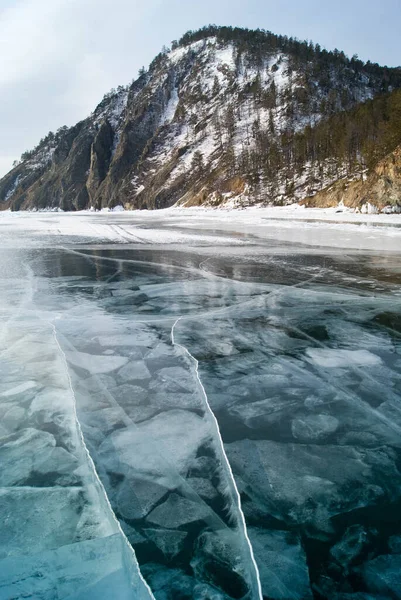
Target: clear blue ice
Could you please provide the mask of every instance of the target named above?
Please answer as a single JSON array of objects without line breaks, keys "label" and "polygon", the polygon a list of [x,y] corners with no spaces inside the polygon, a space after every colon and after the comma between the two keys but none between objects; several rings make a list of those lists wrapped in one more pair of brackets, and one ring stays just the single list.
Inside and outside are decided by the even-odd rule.
[{"label": "clear blue ice", "polygon": [[26,248],[4,247],[0,283],[0,600],[31,598],[36,600],[177,599],[338,599],[401,598],[399,579],[401,548],[401,355],[400,263],[397,255],[388,256],[385,263],[375,256],[309,250],[288,244],[272,258],[267,244],[257,254],[231,257],[229,245],[205,259],[194,247],[184,250],[68,243],[52,245],[45,237]]}]

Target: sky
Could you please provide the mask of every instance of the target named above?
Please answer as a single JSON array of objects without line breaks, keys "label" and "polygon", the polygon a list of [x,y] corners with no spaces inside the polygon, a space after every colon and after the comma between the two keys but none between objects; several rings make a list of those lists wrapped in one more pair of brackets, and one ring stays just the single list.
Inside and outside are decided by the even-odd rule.
[{"label": "sky", "polygon": [[401,65],[401,38],[398,33],[401,20],[401,0],[337,0],[328,2],[323,0],[45,0],[0,0],[0,176],[6,173],[22,152],[35,146],[50,130],[54,131],[63,125],[71,125],[88,116],[106,92],[120,84],[124,85],[136,78],[139,67],[148,65],[161,48],[191,29],[197,29],[209,23],[266,29],[276,33],[314,41],[329,50],[337,48],[350,56],[357,54],[362,60],[395,66]]}]

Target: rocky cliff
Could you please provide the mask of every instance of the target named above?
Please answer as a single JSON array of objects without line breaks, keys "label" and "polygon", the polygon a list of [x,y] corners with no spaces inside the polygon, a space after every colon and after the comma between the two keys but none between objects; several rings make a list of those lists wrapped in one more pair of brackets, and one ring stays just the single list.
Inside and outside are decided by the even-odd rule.
[{"label": "rocky cliff", "polygon": [[[367,127],[344,125],[342,137],[334,138],[331,120],[340,114],[351,114],[357,106],[374,105],[376,97],[391,96],[401,85],[401,69],[390,69],[348,58],[340,51],[328,52],[318,46],[265,32],[213,27],[188,33],[168,51],[160,53],[132,85],[108,93],[89,117],[71,128],[63,127],[45,137],[34,150],[23,154],[21,162],[0,181],[0,209],[58,208],[65,210],[110,207],[121,204],[128,208],[159,208],[173,205],[283,203],[306,199],[315,203],[337,202],[345,190],[344,201],[357,204],[368,197],[382,205],[388,191],[394,203],[401,202],[397,152],[392,172],[388,158],[366,179],[372,152],[368,143],[375,134]],[[365,110],[369,123],[377,122],[369,114],[377,109]],[[362,178],[367,181],[352,182],[352,178]]]},{"label": "rocky cliff", "polygon": [[378,211],[389,212],[401,212],[401,145],[378,163],[374,169],[368,174],[363,175],[356,180],[342,179],[329,186],[312,197],[303,199],[302,204],[309,207],[327,207],[336,206],[340,204],[364,212],[374,212]]}]

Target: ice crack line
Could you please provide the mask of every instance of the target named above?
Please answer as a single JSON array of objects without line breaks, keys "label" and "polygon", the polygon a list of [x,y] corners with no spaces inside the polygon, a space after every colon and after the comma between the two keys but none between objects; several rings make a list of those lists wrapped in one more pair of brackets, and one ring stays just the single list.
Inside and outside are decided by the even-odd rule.
[{"label": "ice crack line", "polygon": [[[168,456],[168,452],[165,448],[160,453],[160,447],[153,442],[147,439],[147,444],[151,443],[151,450],[153,454],[158,456],[162,459],[164,468],[169,472],[173,472],[175,479],[179,481],[177,488],[181,485],[183,486],[185,496],[190,500],[202,503],[206,508],[211,509],[206,503],[192,488],[188,483],[186,478],[181,475]],[[137,435],[141,435],[138,426],[127,414],[124,409],[116,400],[107,388],[101,381],[98,375],[93,375],[100,386],[103,393],[109,400],[112,405],[120,410],[124,415],[123,419],[126,426],[135,429]],[[208,523],[218,528],[227,527],[227,525],[219,518],[215,512],[210,510],[212,517],[208,517]],[[67,344],[71,351],[77,352],[75,346],[63,336],[62,337],[63,343]]]},{"label": "ice crack line", "polygon": [[111,515],[127,547],[133,558],[133,562],[136,567],[139,577],[152,600],[156,600],[150,588],[142,574],[133,548],[129,542],[114,512],[105,489],[98,475],[93,459],[85,442],[81,426],[78,418],[76,406],[76,399],[74,390],[65,353],[60,344],[58,339],[56,326],[52,323],[50,323],[51,327],[52,327],[54,339],[63,361],[68,383],[73,402],[73,412],[76,425],[81,442],[98,485],[103,495]]},{"label": "ice crack line", "polygon": [[225,451],[223,441],[217,419],[209,403],[205,389],[199,375],[199,362],[189,351],[186,347],[175,341],[174,331],[178,323],[182,318],[181,315],[174,323],[171,330],[171,340],[173,345],[181,349],[183,353],[187,355],[189,359],[195,366],[195,375],[203,396],[207,410],[209,413],[214,423],[221,450],[221,453],[231,479],[234,491],[236,496],[238,509],[245,539],[248,546],[251,560],[254,569],[257,585],[257,593],[259,600],[263,600],[263,596],[259,570],[255,559],[252,545],[248,533],[244,514],[242,510],[240,495],[235,480],[232,469]]}]

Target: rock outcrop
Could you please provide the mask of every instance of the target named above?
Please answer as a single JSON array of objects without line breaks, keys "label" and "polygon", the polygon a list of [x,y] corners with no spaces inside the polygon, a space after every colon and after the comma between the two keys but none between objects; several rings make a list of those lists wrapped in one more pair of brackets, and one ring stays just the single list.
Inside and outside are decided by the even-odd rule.
[{"label": "rock outcrop", "polygon": [[[364,171],[361,153],[363,128],[349,140],[346,126],[342,138],[326,144],[326,138],[331,135],[330,118],[345,113],[385,92],[389,93],[401,87],[401,69],[389,69],[347,58],[340,52],[329,53],[318,46],[265,32],[211,26],[203,30],[186,34],[171,50],[160,53],[135,82],[108,93],[90,116],[71,128],[63,127],[45,137],[34,150],[23,154],[21,162],[0,181],[0,209],[20,210],[50,208],[69,210],[123,206],[130,208],[163,208],[179,203],[184,206],[229,204],[242,205],[261,203],[284,204],[305,199],[313,205],[326,205],[344,198],[344,203],[357,206],[367,201],[381,205],[399,201],[399,162],[395,153],[393,166],[389,157],[363,182],[344,180],[344,169],[354,177]],[[328,152],[344,145],[348,150],[333,163]]]},{"label": "rock outcrop", "polygon": [[358,180],[341,180],[334,183],[312,197],[303,200],[302,204],[309,207],[330,207],[341,205],[365,212],[372,212],[376,209],[388,212],[401,212],[401,145],[380,161],[370,174],[364,175]]}]

